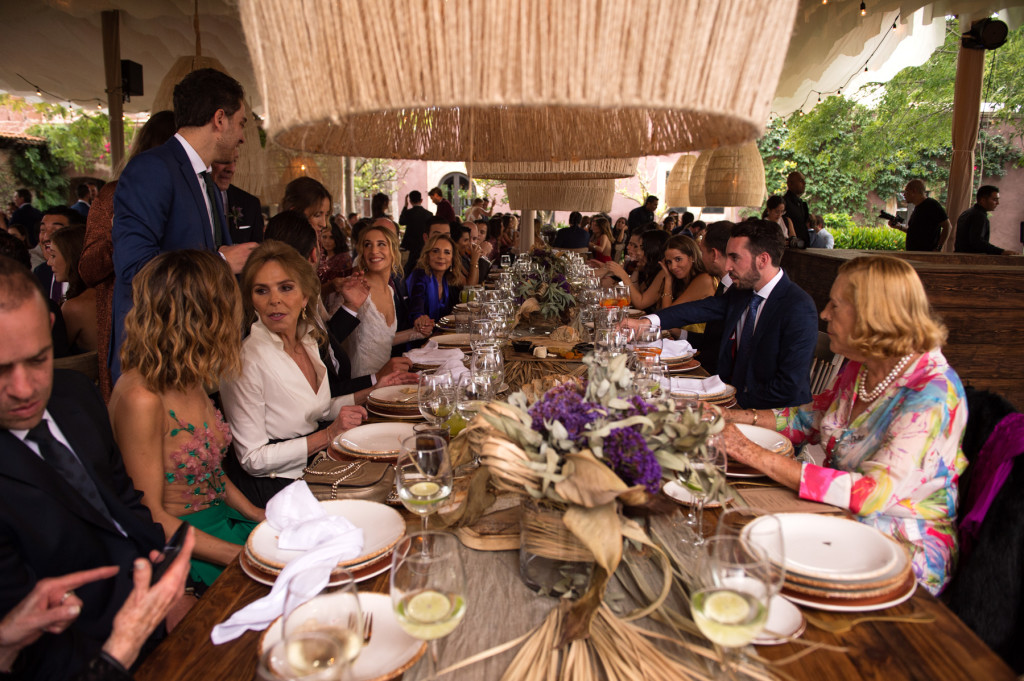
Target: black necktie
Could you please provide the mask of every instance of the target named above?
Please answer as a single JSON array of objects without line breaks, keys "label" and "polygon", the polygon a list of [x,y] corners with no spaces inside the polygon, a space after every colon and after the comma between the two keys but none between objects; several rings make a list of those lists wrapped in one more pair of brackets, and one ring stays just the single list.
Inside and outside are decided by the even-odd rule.
[{"label": "black necktie", "polygon": [[218,210],[217,195],[218,191],[208,171],[203,171],[199,174],[202,176],[210,203],[211,211],[211,216],[215,246],[218,250],[223,244],[223,226],[219,208]]},{"label": "black necktie", "polygon": [[727,291],[727,287],[720,281],[718,285],[715,293],[715,297],[721,296]]},{"label": "black necktie", "polygon": [[748,303],[747,314],[740,335],[733,372],[731,378],[732,383],[737,390],[742,392],[745,385],[747,370],[753,353],[752,340],[758,310],[764,299],[754,293]]},{"label": "black necktie", "polygon": [[42,419],[39,424],[30,430],[26,438],[38,444],[43,460],[80,493],[83,498],[114,526],[116,524],[102,499],[95,483],[89,476],[84,466],[71,450],[52,435],[47,419]]}]

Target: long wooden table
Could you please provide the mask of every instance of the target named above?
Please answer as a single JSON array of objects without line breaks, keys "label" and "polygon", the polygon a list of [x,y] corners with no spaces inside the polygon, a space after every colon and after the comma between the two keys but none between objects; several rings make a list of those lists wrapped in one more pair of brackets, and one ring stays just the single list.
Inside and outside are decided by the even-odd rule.
[{"label": "long wooden table", "polygon": [[[939,601],[920,588],[908,602],[874,615],[933,615],[933,623],[866,622],[843,634],[832,634],[809,624],[801,640],[844,646],[845,652],[817,650],[777,669],[797,681],[876,679],[890,681],[913,680],[1014,681],[1015,674]],[[235,562],[227,569],[180,624],[135,673],[139,681],[206,681],[210,679],[250,681],[255,673],[259,633],[251,631],[229,643],[214,647],[208,638],[212,627],[240,608],[270,592],[268,587],[252,581]],[[524,633],[540,622],[555,601],[529,593],[517,578],[517,552],[481,552],[463,548],[470,580],[477,580],[476,591],[485,590],[494,600],[479,598],[469,602],[467,617],[443,645],[442,667]],[[469,680],[498,678],[514,652],[464,669],[444,678]],[[804,646],[794,643],[755,649],[767,660],[781,660],[805,650]],[[388,592],[388,577],[386,573],[361,584],[360,590],[381,593]],[[812,611],[817,618],[837,622],[849,621],[857,615]],[[419,664],[404,675],[409,680],[421,678]],[[512,602],[520,605],[503,611],[495,602]]]}]

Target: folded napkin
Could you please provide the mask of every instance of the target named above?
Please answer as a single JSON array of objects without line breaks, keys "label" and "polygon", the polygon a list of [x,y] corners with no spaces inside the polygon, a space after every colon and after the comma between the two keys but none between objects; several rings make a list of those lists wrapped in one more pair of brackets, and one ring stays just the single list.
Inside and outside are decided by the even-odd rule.
[{"label": "folded napkin", "polygon": [[676,391],[683,390],[697,393],[701,397],[712,395],[716,395],[726,391],[727,385],[716,375],[703,379],[673,377],[661,380],[662,388],[671,391]]},{"label": "folded napkin", "polygon": [[216,645],[235,639],[247,630],[263,630],[283,613],[289,583],[298,575],[303,575],[304,600],[311,598],[320,592],[329,582],[331,573],[340,562],[358,557],[362,552],[364,544],[363,531],[341,516],[330,516],[312,494],[304,480],[297,480],[273,497],[266,506],[267,523],[279,533],[278,545],[281,549],[307,551],[304,555],[288,562],[277,577],[269,594],[233,614],[229,619],[213,628],[210,640]]},{"label": "folded napkin", "polygon": [[440,349],[437,342],[433,340],[429,340],[425,345],[420,348],[411,350],[403,354],[415,364],[439,364],[453,359],[460,361],[465,357],[464,352],[458,348]]},{"label": "folded napkin", "polygon": [[667,339],[663,341],[662,358],[672,358],[685,356],[694,352],[694,348],[685,340],[671,340]]},{"label": "folded napkin", "polygon": [[453,381],[457,382],[463,374],[469,373],[469,369],[463,364],[463,360],[461,359],[451,359],[447,360],[436,369],[434,373],[442,373],[446,371],[451,374]]}]

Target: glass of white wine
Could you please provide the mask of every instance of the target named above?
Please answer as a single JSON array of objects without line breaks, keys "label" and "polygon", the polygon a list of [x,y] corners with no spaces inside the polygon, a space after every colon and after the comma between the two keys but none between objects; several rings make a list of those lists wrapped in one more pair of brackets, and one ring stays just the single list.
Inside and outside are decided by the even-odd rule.
[{"label": "glass of white wine", "polygon": [[268,649],[259,660],[256,678],[260,681],[341,681],[349,666],[342,652],[342,646],[334,637],[322,632],[310,631],[283,638]]},{"label": "glass of white wine", "polygon": [[466,593],[465,578],[458,541],[454,535],[444,532],[427,531],[408,535],[397,546],[393,554],[390,582],[390,595],[399,625],[412,637],[430,642],[430,649],[425,662],[427,668],[421,677],[427,679],[433,678],[437,664],[437,640],[450,634],[458,625],[466,612]]},{"label": "glass of white wine", "polygon": [[396,490],[399,498],[405,508],[411,512],[421,516],[424,530],[428,529],[428,519],[450,495],[453,487],[453,473],[450,460],[444,439],[436,435],[420,433],[404,439],[396,465]]},{"label": "glass of white wine", "polygon": [[771,588],[766,581],[768,558],[763,551],[740,537],[724,535],[707,539],[691,587],[691,611],[696,625],[704,636],[724,649],[723,663],[728,667],[734,667],[736,650],[749,644],[760,634],[766,624]]},{"label": "glass of white wine", "polygon": [[343,661],[349,666],[363,649],[363,621],[358,592],[353,576],[348,570],[337,568],[330,572],[323,566],[312,566],[293,575],[287,584],[282,621],[282,634],[284,638],[308,632],[322,632],[334,638],[339,644]]},{"label": "glass of white wine", "polygon": [[445,372],[421,373],[418,380],[418,405],[421,415],[435,427],[440,428],[448,418],[454,406],[455,398],[455,388],[451,373]]}]

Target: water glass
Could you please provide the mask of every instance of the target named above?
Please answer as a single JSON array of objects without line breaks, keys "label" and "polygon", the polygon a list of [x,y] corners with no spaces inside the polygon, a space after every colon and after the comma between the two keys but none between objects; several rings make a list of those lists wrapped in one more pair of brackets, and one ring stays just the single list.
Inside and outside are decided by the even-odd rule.
[{"label": "water glass", "polygon": [[451,493],[453,484],[453,474],[445,440],[440,436],[425,434],[417,434],[403,440],[400,453],[396,464],[396,491],[400,500],[407,510],[422,517],[423,529],[427,529],[429,516],[435,512]]},{"label": "water glass", "polygon": [[421,373],[418,379],[418,405],[421,415],[435,427],[441,427],[450,414],[454,403],[454,385],[451,373],[446,372]]},{"label": "water glass", "polygon": [[481,346],[474,350],[470,365],[470,372],[475,388],[475,392],[481,399],[493,400],[499,391],[504,379],[504,360],[500,348],[493,346]]},{"label": "water glass", "polygon": [[260,681],[341,681],[349,667],[341,645],[334,637],[322,632],[312,631],[284,637],[268,649],[259,661],[256,678]]},{"label": "water glass", "polygon": [[[349,664],[359,655],[363,646],[363,621],[357,588],[352,573],[338,567],[332,571],[323,566],[313,566],[292,575],[287,587],[282,618],[282,635],[286,638],[309,632],[322,632],[334,638],[340,645],[344,661]],[[325,599],[320,607],[302,606],[315,598]]]},{"label": "water glass", "polygon": [[477,319],[473,319],[470,324],[470,345],[474,350],[486,346],[496,346],[499,342],[499,338],[498,334],[499,330],[498,324],[494,319],[487,317]]}]

